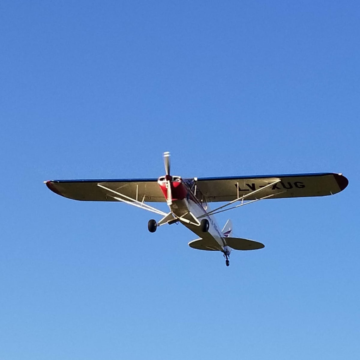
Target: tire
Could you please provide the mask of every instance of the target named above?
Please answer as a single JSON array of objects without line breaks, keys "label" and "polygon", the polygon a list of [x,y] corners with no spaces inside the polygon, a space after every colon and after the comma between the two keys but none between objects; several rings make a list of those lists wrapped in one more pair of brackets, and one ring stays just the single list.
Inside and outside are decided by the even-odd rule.
[{"label": "tire", "polygon": [[203,219],[202,221],[201,219],[201,228],[202,232],[206,233],[207,231],[208,233],[209,227],[209,221],[207,219]]},{"label": "tire", "polygon": [[156,231],[157,227],[157,223],[156,221],[152,219],[153,220],[149,220],[148,225],[148,230],[152,233]]}]

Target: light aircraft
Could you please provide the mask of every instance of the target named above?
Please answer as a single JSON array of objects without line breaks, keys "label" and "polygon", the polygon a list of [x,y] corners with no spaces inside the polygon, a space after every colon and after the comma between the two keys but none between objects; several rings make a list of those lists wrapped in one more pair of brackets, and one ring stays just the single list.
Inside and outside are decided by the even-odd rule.
[{"label": "light aircraft", "polygon": [[[328,173],[286,175],[197,178],[184,179],[170,174],[170,153],[165,151],[164,156],[165,174],[157,179],[101,180],[54,180],[45,182],[48,188],[57,194],[71,199],[87,201],[119,201],[154,213],[163,217],[158,221],[151,219],[148,223],[148,230],[153,233],[161,226],[167,224],[181,223],[196,234],[199,238],[189,242],[189,246],[196,249],[222,252],[225,258],[226,265],[229,266],[229,258],[231,250],[253,250],[263,248],[264,244],[251,240],[232,237],[232,224],[229,219],[222,230],[218,227],[213,215],[262,200],[271,199],[333,195],[345,189],[349,181],[342,174]],[[168,214],[149,205],[148,202],[166,202],[169,208]],[[211,211],[208,207],[208,202],[227,202]]]}]

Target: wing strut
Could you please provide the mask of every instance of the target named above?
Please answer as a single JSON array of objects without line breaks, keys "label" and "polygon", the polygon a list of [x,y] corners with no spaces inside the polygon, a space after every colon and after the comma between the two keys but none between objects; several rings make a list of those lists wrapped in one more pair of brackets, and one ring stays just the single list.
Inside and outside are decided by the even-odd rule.
[{"label": "wing strut", "polygon": [[97,184],[97,186],[115,194],[121,197],[114,196],[110,196],[114,199],[118,201],[123,202],[136,207],[155,213],[160,215],[165,216],[168,214],[164,212],[149,205],[144,203],[145,197],[145,195],[142,202],[139,201],[125,195],[114,190],[104,186],[100,184]]},{"label": "wing strut", "polygon": [[[244,201],[247,197],[251,196],[256,193],[260,192],[269,187],[281,182],[281,179],[277,179],[276,181],[272,182],[261,188],[253,191],[240,197],[239,194],[239,185],[237,182],[237,198],[234,200],[209,212],[199,217],[200,218],[206,217],[206,216],[215,214],[231,210],[232,209],[247,205],[254,202],[272,197],[283,193],[287,191],[286,190],[278,193],[268,195],[264,197],[259,197],[261,198],[249,201],[248,201],[244,203]],[[241,204],[232,207],[227,209],[223,209],[237,202],[241,200]]]}]

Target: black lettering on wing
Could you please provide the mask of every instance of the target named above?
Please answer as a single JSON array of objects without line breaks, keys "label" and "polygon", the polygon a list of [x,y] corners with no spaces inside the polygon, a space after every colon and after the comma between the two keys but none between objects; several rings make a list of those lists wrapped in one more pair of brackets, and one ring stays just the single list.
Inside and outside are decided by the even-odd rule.
[{"label": "black lettering on wing", "polygon": [[292,183],[288,182],[287,181],[287,186],[286,183],[282,182],[281,183],[281,184],[283,188],[288,190],[293,188],[293,187]]},{"label": "black lettering on wing", "polygon": [[235,184],[235,187],[238,188],[239,191],[250,191],[247,189],[243,189],[239,186],[241,185]]},{"label": "black lettering on wing", "polygon": [[305,188],[305,186],[303,182],[294,182],[295,187],[300,188],[298,189]]}]

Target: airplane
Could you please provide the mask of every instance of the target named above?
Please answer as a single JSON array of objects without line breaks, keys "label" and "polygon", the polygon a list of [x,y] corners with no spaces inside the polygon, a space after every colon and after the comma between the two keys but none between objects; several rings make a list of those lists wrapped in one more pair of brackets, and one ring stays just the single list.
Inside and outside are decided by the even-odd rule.
[{"label": "airplane", "polygon": [[[229,219],[221,231],[213,215],[250,204],[264,199],[274,199],[333,195],[345,189],[348,184],[348,179],[341,174],[328,173],[260,176],[247,176],[192,178],[185,179],[179,176],[173,176],[170,172],[170,152],[164,152],[164,158],[165,174],[157,179],[84,180],[53,180],[45,181],[46,186],[55,193],[67,198],[83,201],[119,201],[154,213],[163,217],[158,221],[151,219],[148,223],[148,229],[152,234],[161,226],[168,224],[181,223],[199,237],[188,243],[190,247],[198,250],[219,251],[224,255],[226,267],[230,265],[229,258],[232,250],[255,250],[265,247],[262,243],[247,239],[232,237],[232,223]],[[166,213],[148,204],[150,202],[166,202],[170,211]],[[209,202],[226,202],[226,204],[217,207],[212,211],[208,205]]]}]

